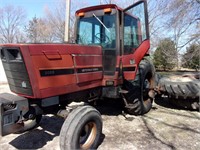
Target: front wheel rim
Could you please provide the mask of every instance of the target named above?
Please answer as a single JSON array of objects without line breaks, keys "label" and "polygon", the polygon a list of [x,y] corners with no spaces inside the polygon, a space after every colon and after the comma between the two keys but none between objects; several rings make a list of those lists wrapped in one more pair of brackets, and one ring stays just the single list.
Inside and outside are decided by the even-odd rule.
[{"label": "front wheel rim", "polygon": [[86,123],[82,129],[80,135],[79,140],[80,144],[80,148],[85,150],[90,148],[91,146],[94,142],[96,137],[97,131],[97,127],[95,123],[93,122],[88,122],[90,123]]},{"label": "front wheel rim", "polygon": [[143,86],[143,90],[142,88],[143,92],[143,101],[146,101],[148,98],[148,93],[150,89],[150,85],[151,85],[150,81],[146,78],[144,81]]}]

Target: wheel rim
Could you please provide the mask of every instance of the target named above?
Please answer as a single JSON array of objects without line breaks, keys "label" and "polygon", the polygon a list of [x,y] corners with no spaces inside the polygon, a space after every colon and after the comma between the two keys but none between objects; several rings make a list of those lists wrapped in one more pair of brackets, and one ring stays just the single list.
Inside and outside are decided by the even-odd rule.
[{"label": "wheel rim", "polygon": [[94,142],[96,137],[97,131],[97,127],[95,123],[94,122],[90,122],[86,124],[85,125],[82,129],[81,132],[79,139],[80,144],[80,148],[85,150],[90,148],[91,146]]},{"label": "wheel rim", "polygon": [[151,83],[150,82],[147,78],[144,80],[143,89],[143,101],[149,100],[148,99],[148,95]]}]

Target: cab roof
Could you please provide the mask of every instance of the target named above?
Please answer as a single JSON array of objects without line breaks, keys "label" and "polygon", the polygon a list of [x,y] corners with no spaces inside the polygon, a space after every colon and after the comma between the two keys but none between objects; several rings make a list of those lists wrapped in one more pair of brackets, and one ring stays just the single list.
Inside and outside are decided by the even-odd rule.
[{"label": "cab roof", "polygon": [[123,9],[114,4],[108,4],[104,5],[100,5],[88,7],[80,9],[76,11],[76,14],[78,14],[82,12],[86,12],[98,10],[109,8],[113,8],[119,10],[123,10]]}]

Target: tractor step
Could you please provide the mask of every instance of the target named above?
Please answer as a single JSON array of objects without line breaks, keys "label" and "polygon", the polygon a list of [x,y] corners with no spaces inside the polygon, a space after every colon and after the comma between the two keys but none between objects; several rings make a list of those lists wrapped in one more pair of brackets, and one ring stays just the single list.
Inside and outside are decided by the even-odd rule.
[{"label": "tractor step", "polygon": [[122,90],[122,89],[118,92],[122,94],[127,94],[129,92],[126,90]]}]

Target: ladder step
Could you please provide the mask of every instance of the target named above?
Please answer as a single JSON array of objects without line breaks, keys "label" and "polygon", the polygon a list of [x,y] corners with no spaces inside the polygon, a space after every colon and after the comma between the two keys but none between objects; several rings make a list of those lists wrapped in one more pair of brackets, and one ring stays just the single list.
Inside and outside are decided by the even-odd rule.
[{"label": "ladder step", "polygon": [[120,90],[119,93],[123,94],[127,94],[129,92],[126,90]]}]

